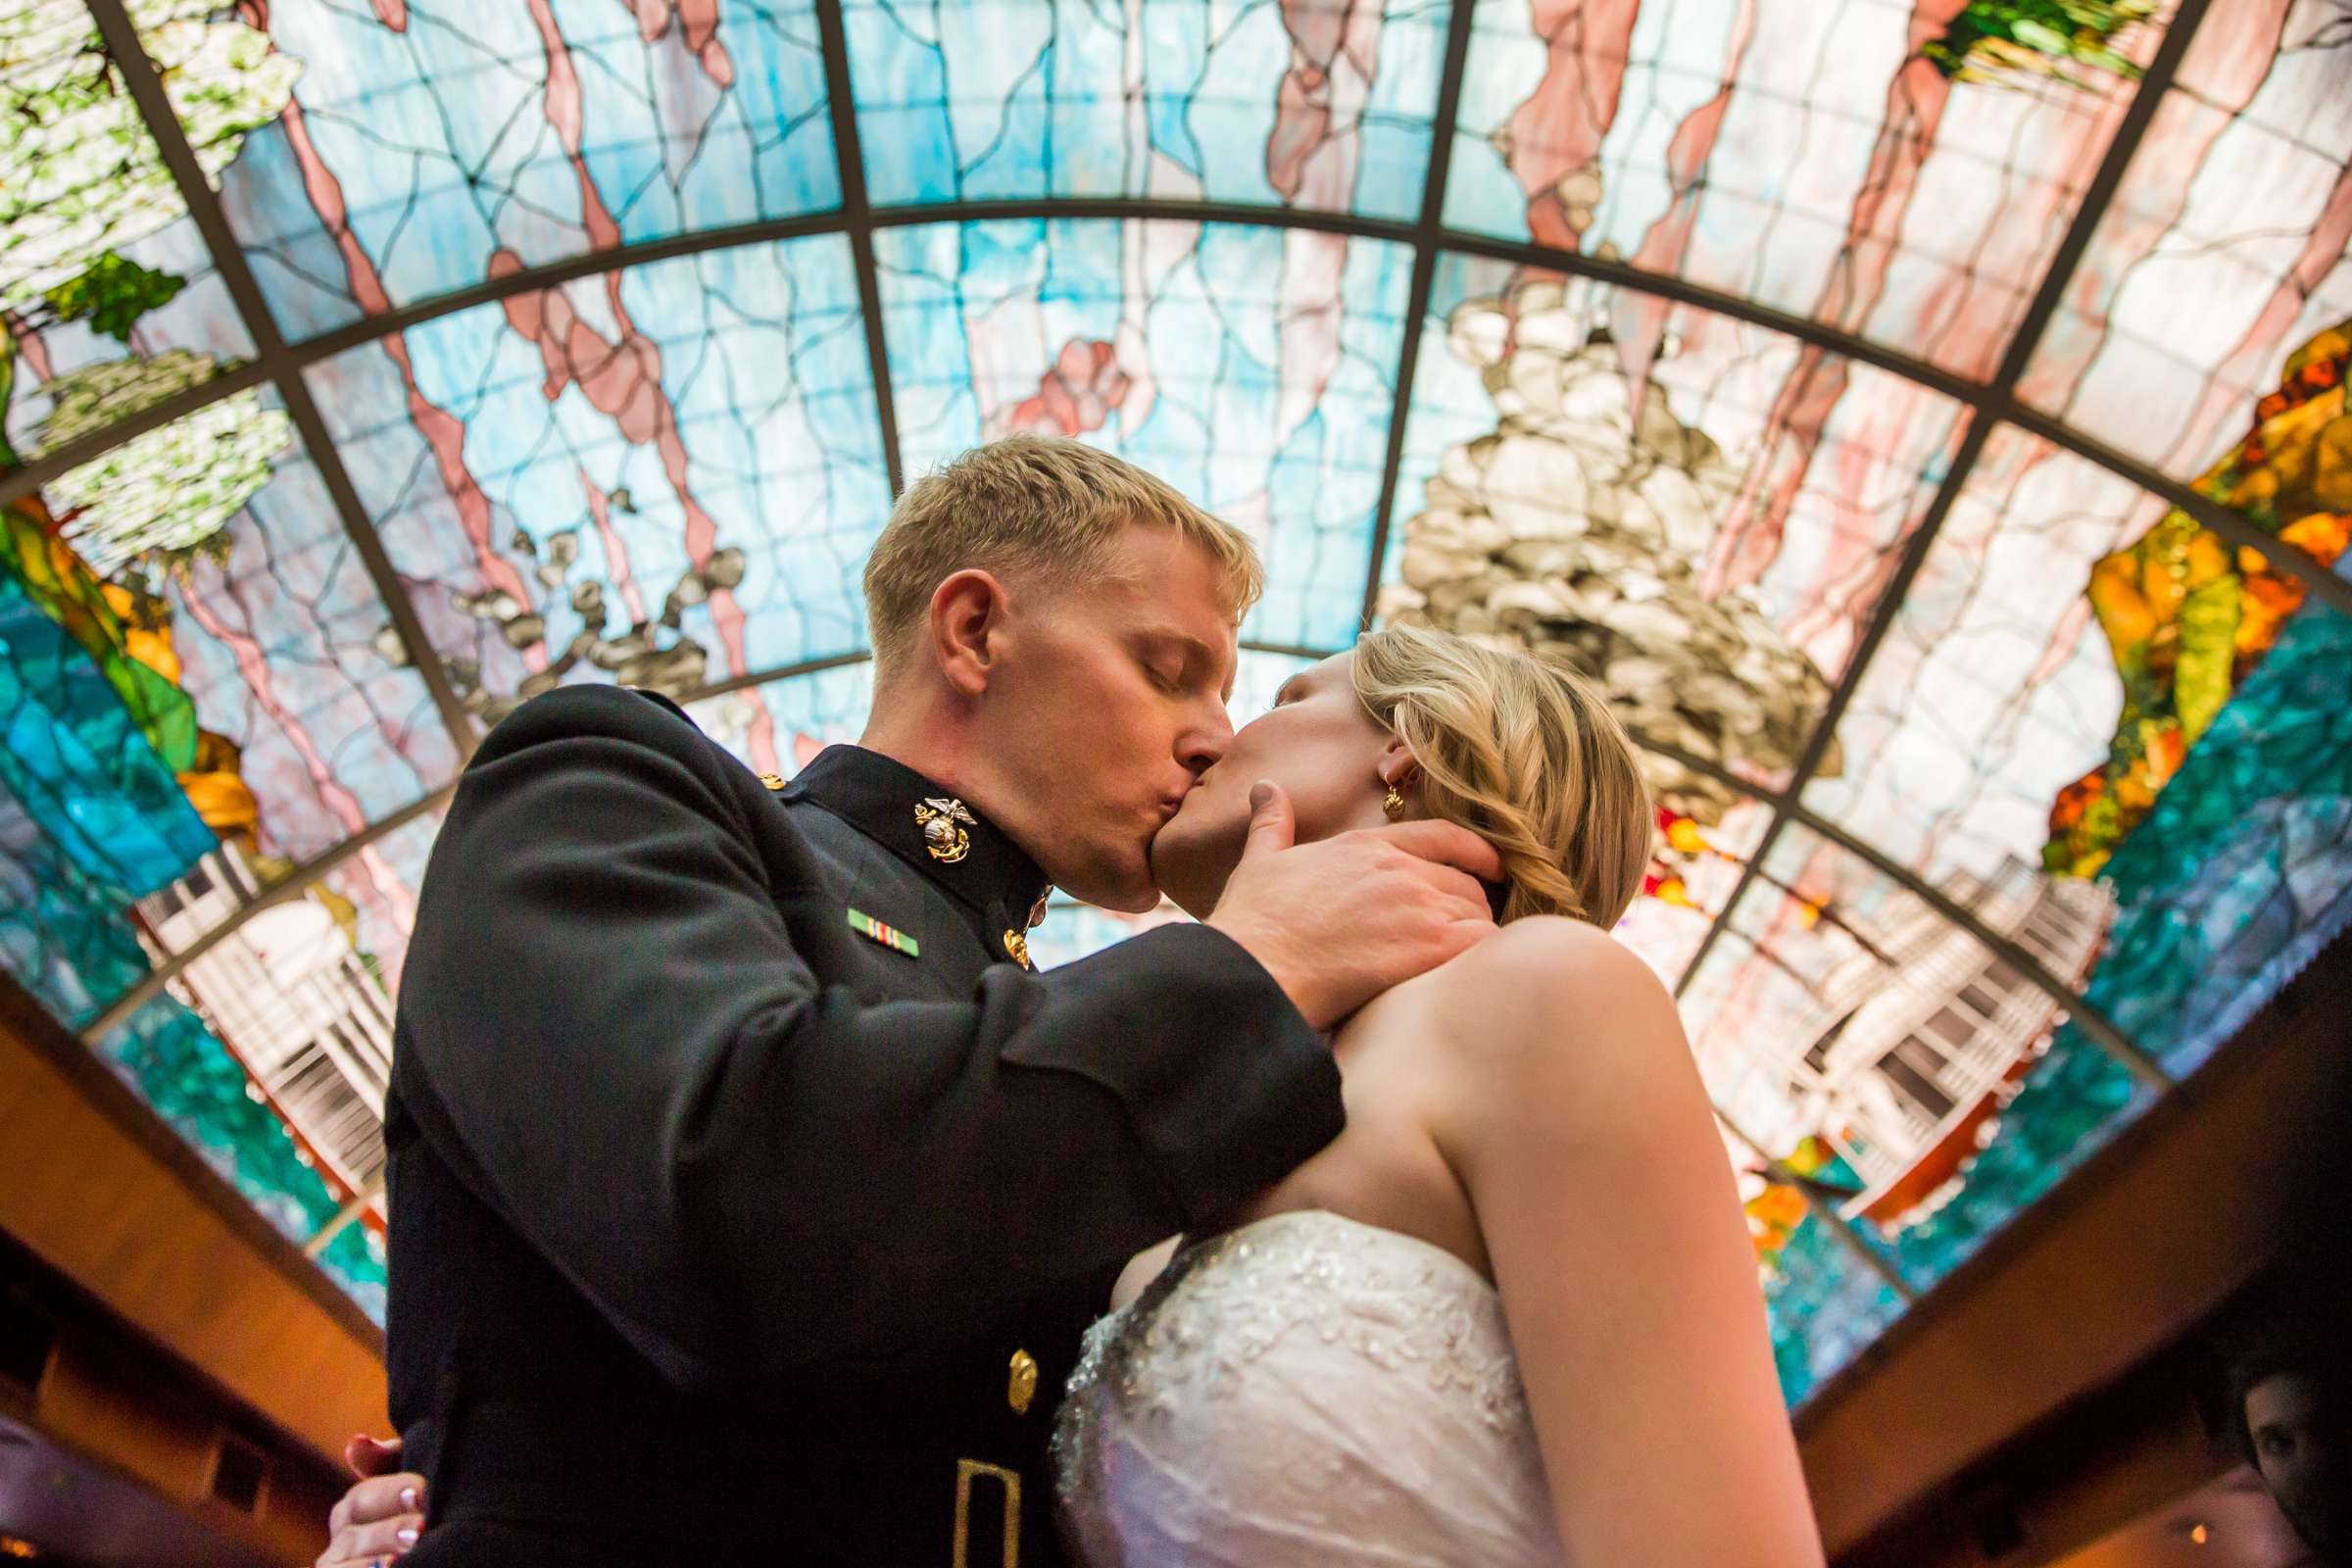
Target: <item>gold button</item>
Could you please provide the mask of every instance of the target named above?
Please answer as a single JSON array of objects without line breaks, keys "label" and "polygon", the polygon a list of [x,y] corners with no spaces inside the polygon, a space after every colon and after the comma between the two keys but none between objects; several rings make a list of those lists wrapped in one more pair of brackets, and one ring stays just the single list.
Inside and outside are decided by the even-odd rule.
[{"label": "gold button", "polygon": [[1007,1403],[1016,1414],[1025,1414],[1034,1399],[1039,1378],[1039,1368],[1033,1357],[1025,1350],[1016,1348],[1010,1360],[1007,1390]]}]

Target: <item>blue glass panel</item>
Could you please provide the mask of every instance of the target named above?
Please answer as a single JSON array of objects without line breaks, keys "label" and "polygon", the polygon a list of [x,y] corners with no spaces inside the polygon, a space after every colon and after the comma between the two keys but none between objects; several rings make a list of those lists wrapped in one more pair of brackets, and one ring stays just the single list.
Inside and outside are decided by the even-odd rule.
[{"label": "blue glass panel", "polygon": [[996,220],[886,229],[874,239],[906,471],[914,476],[976,443],[1015,429],[1079,436],[1139,464],[1256,537],[1267,564],[1268,594],[1244,627],[1245,638],[1301,646],[1340,647],[1352,635],[1361,609],[1411,260],[1401,245],[1237,225],[1084,220]]},{"label": "blue glass panel", "polygon": [[1800,1221],[1765,1266],[1764,1291],[1774,1357],[1785,1401],[1792,1408],[1803,1404],[1823,1382],[1843,1368],[1906,1308],[1902,1297],[1867,1264],[1817,1216]]},{"label": "blue glass panel", "polygon": [[292,109],[252,136],[220,186],[223,207],[283,332],[295,339],[523,268],[612,246],[833,209],[841,196],[811,0],[650,0],[631,9],[597,0],[543,0],[504,7],[449,5],[442,0],[378,0],[371,18],[325,0],[272,0],[268,28],[278,53],[299,63]]},{"label": "blue glass panel", "polygon": [[39,822],[13,792],[0,792],[0,964],[53,1014],[72,1027],[91,1019],[111,1001],[144,978],[149,964],[124,914],[126,901],[76,863],[73,856],[43,832]]},{"label": "blue glass panel", "polygon": [[1877,0],[1696,0],[1603,7],[1481,0],[1465,69],[1444,212],[1447,225],[1594,255],[1687,279],[1886,342],[1966,375],[1989,377],[2079,205],[2163,30],[2139,4],[2070,6],[2063,30],[1999,5],[1942,7],[1940,31],[1915,8]]},{"label": "blue glass panel", "polygon": [[2177,1074],[2200,1065],[2330,941],[2352,925],[2352,620],[2315,604],[2302,610],[2206,731],[2147,815],[2103,868],[2120,906],[2110,949],[2084,992]]},{"label": "blue glass panel", "polygon": [[702,730],[756,771],[792,777],[827,745],[855,743],[863,731],[871,703],[873,669],[869,661],[795,676],[704,699],[689,706],[688,710]]},{"label": "blue glass panel", "polygon": [[[107,858],[93,858],[77,836],[54,837],[42,829],[51,812],[30,810],[15,786],[36,784],[47,793],[46,806],[61,805],[93,821],[92,806],[121,795],[90,754],[32,746],[0,790],[0,963],[64,1024],[77,1028],[148,975],[150,962],[122,874],[139,843],[127,832]],[[341,1202],[250,1085],[246,1072],[203,1020],[172,997],[160,997],[98,1044],[100,1054],[228,1181],[290,1239],[305,1242],[340,1208]],[[369,1312],[381,1317],[381,1256],[370,1259],[364,1235],[339,1240],[330,1267]],[[7,659],[0,663],[16,696],[11,741],[29,733],[28,677],[58,673],[25,652],[23,623],[12,614]],[[200,855],[215,848],[212,834],[183,803],[173,809],[143,802],[150,831],[172,828]],[[34,779],[48,761],[67,761],[65,772]],[[117,758],[130,758],[144,742],[125,740]],[[194,854],[179,871],[196,870]]]},{"label": "blue glass panel", "polygon": [[[226,1180],[289,1240],[305,1244],[335,1216],[343,1205],[295,1143],[288,1128],[249,1089],[248,1076],[200,1016],[168,996],[155,999],[97,1046],[98,1053]],[[382,1321],[385,1282],[382,1252],[359,1224],[352,1224],[331,1245],[321,1262],[374,1320]]]},{"label": "blue glass panel", "polygon": [[1090,956],[1155,925],[1187,918],[1168,906],[1149,915],[1133,916],[1064,900],[1050,904],[1047,920],[1027,934],[1033,963],[1042,968],[1053,968]]},{"label": "blue glass panel", "polygon": [[[248,1088],[247,1074],[197,1014],[164,996],[147,1004],[98,1046],[101,1055],[232,1185],[293,1241],[308,1241],[342,1205],[277,1119]],[[69,1028],[80,1026],[149,974],[149,956],[131,920],[125,888],[108,878],[121,864],[93,865],[70,842],[52,838],[12,788],[0,788],[0,964]],[[325,1259],[332,1273],[380,1321],[383,1276],[380,1252],[371,1256],[365,1227],[355,1225]],[[21,640],[11,637],[6,662],[21,698],[24,689]],[[84,802],[103,786],[85,772],[63,785]],[[212,836],[190,813],[185,819],[210,849]]]},{"label": "blue glass panel", "polygon": [[890,507],[866,351],[846,240],[820,236],[657,263],[464,313],[324,362],[308,374],[362,498],[452,679],[486,721],[564,680],[612,679],[680,695],[706,684],[862,649],[865,633],[858,570]]},{"label": "blue glass panel", "polygon": [[268,482],[202,551],[157,580],[165,622],[199,721],[226,745],[218,754],[256,798],[261,848],[270,856],[296,862],[323,854],[371,823],[446,784],[456,774],[459,757],[422,681],[400,647],[382,604],[313,465],[297,446],[274,459]]},{"label": "blue glass panel", "polygon": [[0,567],[0,712],[7,730],[0,748],[0,790],[94,898],[120,903],[169,883],[214,845],[214,835],[190,805],[166,750],[194,754],[196,721],[186,696],[121,658],[103,664],[74,638],[62,619],[85,609],[37,579],[29,585],[12,562]]},{"label": "blue glass panel", "polygon": [[1157,3],[1129,12],[1071,0],[994,0],[946,7],[852,0],[844,8],[870,198],[880,205],[1056,196],[1127,196],[1290,206],[1409,220],[1420,212],[1448,7],[1420,0],[1392,0],[1385,8],[1318,0],[1256,0],[1234,6]]}]

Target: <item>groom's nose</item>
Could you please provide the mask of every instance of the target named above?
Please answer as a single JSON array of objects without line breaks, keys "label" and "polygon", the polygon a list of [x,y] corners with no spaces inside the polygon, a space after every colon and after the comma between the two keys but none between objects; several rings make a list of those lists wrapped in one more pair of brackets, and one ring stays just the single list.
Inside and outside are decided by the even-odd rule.
[{"label": "groom's nose", "polygon": [[1197,782],[1200,774],[1225,756],[1233,741],[1234,733],[1230,718],[1222,704],[1215,704],[1212,712],[1184,733],[1179,740],[1176,757]]}]

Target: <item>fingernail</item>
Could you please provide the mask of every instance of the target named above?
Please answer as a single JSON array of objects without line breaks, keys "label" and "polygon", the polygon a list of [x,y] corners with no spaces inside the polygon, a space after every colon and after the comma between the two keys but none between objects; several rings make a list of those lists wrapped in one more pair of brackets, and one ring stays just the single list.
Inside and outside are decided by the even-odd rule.
[{"label": "fingernail", "polygon": [[399,1498],[406,1511],[416,1511],[419,1504],[419,1496],[416,1489],[412,1487],[403,1490],[399,1494]]},{"label": "fingernail", "polygon": [[418,1531],[414,1527],[404,1527],[396,1531],[396,1539],[400,1541],[403,1545],[414,1545],[418,1538]]},{"label": "fingernail", "polygon": [[1252,786],[1250,797],[1250,803],[1252,810],[1260,808],[1271,799],[1273,787],[1269,782],[1259,781]]}]

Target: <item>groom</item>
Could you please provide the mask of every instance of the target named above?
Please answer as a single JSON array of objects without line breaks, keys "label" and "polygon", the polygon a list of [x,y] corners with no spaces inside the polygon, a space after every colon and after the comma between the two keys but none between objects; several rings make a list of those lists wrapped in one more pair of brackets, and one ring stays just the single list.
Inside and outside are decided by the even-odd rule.
[{"label": "groom", "polygon": [[[536,699],[493,731],[468,766],[431,858],[401,995],[390,1103],[390,1405],[432,1517],[411,1565],[826,1563],[951,1568],[1058,1562],[1044,1444],[1081,1335],[1128,1255],[1171,1232],[1203,1229],[1330,1141],[1344,1118],[1323,1033],[1375,994],[1454,956],[1486,917],[1493,853],[1461,829],[1420,822],[1292,848],[1270,819],[1208,923],[1160,928],[1047,975],[1031,971],[1024,941],[1052,884],[1114,909],[1152,906],[1150,840],[1227,744],[1237,624],[1258,590],[1258,564],[1242,536],[1129,465],[1075,443],[1021,437],[977,449],[906,493],[865,570],[877,683],[863,745],[827,750],[790,783],[747,772],[662,698],[610,687],[568,687]],[[394,1477],[356,1498],[322,1563],[398,1550]]]}]

